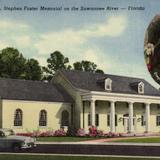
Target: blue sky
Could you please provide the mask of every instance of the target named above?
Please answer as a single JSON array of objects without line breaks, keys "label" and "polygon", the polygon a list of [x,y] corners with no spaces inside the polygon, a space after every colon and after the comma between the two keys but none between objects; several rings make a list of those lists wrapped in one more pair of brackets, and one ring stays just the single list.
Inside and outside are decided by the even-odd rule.
[{"label": "blue sky", "polygon": [[[152,83],[154,86],[159,87],[152,79],[145,65],[143,54],[144,38],[146,29],[150,22],[156,14],[160,14],[160,4],[159,0],[100,0],[102,1],[94,0],[20,0],[0,0],[0,9],[1,7],[0,16],[0,50],[8,46],[14,47],[24,54],[25,57],[34,58],[38,59],[41,65],[46,65],[46,60],[50,54],[56,50],[60,51],[67,57],[69,57],[71,63],[82,60],[89,60],[95,62],[99,68],[103,69],[106,73],[138,77],[143,78]],[[145,11],[130,11],[126,10],[110,11],[38,11],[7,11],[3,10],[3,6],[12,7],[22,7],[26,6],[31,7],[38,7],[42,6],[51,7],[67,7],[72,8],[73,6],[81,8],[81,6],[88,7],[105,7],[109,6],[114,7],[123,7],[127,8],[128,6],[145,7]]]}]

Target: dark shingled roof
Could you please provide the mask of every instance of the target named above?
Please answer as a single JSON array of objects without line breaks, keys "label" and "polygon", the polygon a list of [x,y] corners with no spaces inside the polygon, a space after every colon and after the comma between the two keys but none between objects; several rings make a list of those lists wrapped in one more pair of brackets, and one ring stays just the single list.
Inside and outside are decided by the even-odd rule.
[{"label": "dark shingled roof", "polygon": [[[159,91],[146,81],[144,79],[136,78],[121,76],[113,75],[98,73],[94,73],[79,71],[74,71],[64,70],[59,71],[71,82],[71,84],[77,88],[92,91],[99,91],[116,93],[133,94],[138,94],[137,92],[132,85],[141,82],[145,83],[144,84],[144,95],[159,96],[160,96],[160,91]],[[103,84],[100,82],[106,78],[110,78],[112,81],[112,91],[106,91],[104,88],[104,82]]]},{"label": "dark shingled roof", "polygon": [[11,79],[2,79],[4,78],[0,79],[0,99],[22,100],[44,101],[53,102],[73,102],[73,100],[62,87],[56,84],[47,83],[38,81],[25,80]]}]

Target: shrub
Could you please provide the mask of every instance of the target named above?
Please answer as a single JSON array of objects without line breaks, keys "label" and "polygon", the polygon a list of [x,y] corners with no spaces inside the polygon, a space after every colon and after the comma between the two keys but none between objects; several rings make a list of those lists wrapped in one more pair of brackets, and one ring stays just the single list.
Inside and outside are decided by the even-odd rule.
[{"label": "shrub", "polygon": [[89,129],[89,136],[94,137],[98,136],[97,135],[97,128],[95,126],[91,126]]},{"label": "shrub", "polygon": [[32,136],[35,137],[39,137],[40,133],[41,135],[40,131],[33,131]]},{"label": "shrub", "polygon": [[71,126],[69,128],[68,126],[67,136],[76,136],[77,132],[77,129],[75,127]]},{"label": "shrub", "polygon": [[80,128],[80,129],[77,130],[76,136],[82,137],[86,136],[85,130]]},{"label": "shrub", "polygon": [[43,132],[39,134],[39,137],[49,137],[54,136],[54,132],[52,131],[45,131],[47,132]]},{"label": "shrub", "polygon": [[120,136],[119,133],[109,132],[107,136],[108,138],[119,137]]},{"label": "shrub", "polygon": [[60,130],[56,130],[54,134],[54,136],[59,136],[57,137],[66,136],[66,132],[62,129],[58,129]]},{"label": "shrub", "polygon": [[102,130],[97,130],[97,136],[100,137],[104,137],[105,136]]},{"label": "shrub", "polygon": [[18,133],[15,135],[22,136],[33,137],[33,133]]}]

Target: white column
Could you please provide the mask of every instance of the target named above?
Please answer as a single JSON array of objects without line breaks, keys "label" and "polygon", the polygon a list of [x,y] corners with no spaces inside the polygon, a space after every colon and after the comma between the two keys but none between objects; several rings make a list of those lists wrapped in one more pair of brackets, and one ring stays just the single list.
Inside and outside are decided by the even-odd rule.
[{"label": "white column", "polygon": [[145,105],[145,112],[146,126],[146,132],[149,132],[150,130],[150,105],[151,104],[147,103]]},{"label": "white column", "polygon": [[110,104],[110,128],[111,132],[115,132],[115,102],[111,101]]},{"label": "white column", "polygon": [[95,100],[91,100],[90,103],[90,115],[91,121],[90,119],[91,125],[95,126]]},{"label": "white column", "polygon": [[133,103],[131,102],[129,102],[129,131],[131,134],[134,130],[133,121]]}]

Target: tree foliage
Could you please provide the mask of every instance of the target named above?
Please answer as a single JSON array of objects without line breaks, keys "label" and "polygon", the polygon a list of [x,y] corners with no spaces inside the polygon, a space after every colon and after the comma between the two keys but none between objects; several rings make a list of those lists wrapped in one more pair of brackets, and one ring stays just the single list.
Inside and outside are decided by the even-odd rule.
[{"label": "tree foliage", "polygon": [[51,53],[49,58],[47,60],[47,67],[43,67],[43,71],[47,74],[46,77],[46,79],[51,79],[51,78],[55,73],[57,70],[62,69],[71,69],[71,67],[72,66],[68,65],[69,61],[68,57],[65,57],[61,52],[57,51],[56,51],[52,53]]},{"label": "tree foliage", "polygon": [[28,59],[25,66],[25,79],[32,80],[40,80],[42,77],[42,71],[38,61],[32,58],[33,59]]},{"label": "tree foliage", "polygon": [[41,79],[42,73],[41,68],[39,65],[38,61],[33,59],[25,60],[27,59],[23,57],[22,53],[20,53],[17,49],[9,47],[5,48],[6,49],[1,50],[0,55],[0,77],[8,78],[21,79],[39,80]]},{"label": "tree foliage", "polygon": [[[43,79],[51,80],[56,71],[60,69],[70,69],[68,70],[72,69],[71,65],[69,65],[69,58],[64,56],[61,52],[57,51],[56,51],[52,53],[51,53],[49,58],[47,60],[47,67],[43,67],[43,70],[46,74]],[[73,70],[77,70],[90,72],[97,73],[104,73],[103,70],[99,69],[97,69],[97,65],[93,62],[82,60],[82,61],[73,63]]]},{"label": "tree foliage", "polygon": [[[0,51],[0,77],[9,78],[19,79],[36,80],[41,80],[43,76],[43,80],[48,79],[46,80],[50,80],[58,69],[72,69],[71,65],[69,65],[69,58],[64,56],[61,52],[57,51],[54,52],[50,54],[50,56],[47,60],[47,67],[42,68],[37,60],[32,58],[30,59],[26,59],[17,49],[9,47],[8,47]],[[75,62],[73,65],[73,70],[79,70],[83,71],[103,73],[103,71],[99,69],[97,69],[97,65],[93,62],[87,61],[82,60],[81,62]],[[45,75],[43,73],[44,71]]]},{"label": "tree foliage", "polygon": [[12,48],[6,48],[2,50],[0,54],[0,75],[1,77],[10,78],[22,78],[24,76],[25,62],[26,61],[22,54],[16,49]]},{"label": "tree foliage", "polygon": [[97,69],[97,65],[93,62],[87,61],[82,60],[81,62],[77,62],[73,63],[74,70],[77,70],[90,72],[96,73],[94,72],[99,73],[104,73],[103,70]]},{"label": "tree foliage", "polygon": [[[57,51],[54,52],[50,54],[50,56],[47,60],[47,67],[43,67],[43,70],[46,74],[43,79],[51,80],[56,71],[60,69],[70,69],[68,70],[72,69],[71,65],[69,65],[69,58],[64,56],[61,52]],[[77,62],[73,63],[73,70],[77,70],[90,72],[97,73],[104,73],[103,70],[99,69],[97,69],[97,65],[93,62],[87,61],[82,60],[81,62]]]}]

